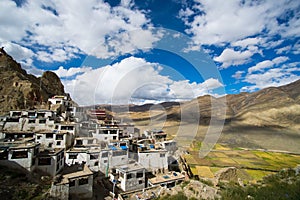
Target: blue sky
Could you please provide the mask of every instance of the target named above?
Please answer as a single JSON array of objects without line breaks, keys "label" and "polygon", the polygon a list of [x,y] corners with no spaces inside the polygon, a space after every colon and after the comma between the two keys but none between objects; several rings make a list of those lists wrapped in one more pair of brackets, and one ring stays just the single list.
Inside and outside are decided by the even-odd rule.
[{"label": "blue sky", "polygon": [[165,101],[183,101],[207,94],[218,96],[243,92],[253,92],[266,87],[284,85],[299,79],[300,51],[300,2],[292,0],[273,1],[205,0],[190,1],[186,0],[109,0],[105,1],[95,0],[80,1],[76,0],[43,0],[39,1],[29,0],[0,0],[0,43],[28,72],[39,76],[46,70],[52,70],[60,76],[67,92],[81,105],[100,103],[141,103]]}]

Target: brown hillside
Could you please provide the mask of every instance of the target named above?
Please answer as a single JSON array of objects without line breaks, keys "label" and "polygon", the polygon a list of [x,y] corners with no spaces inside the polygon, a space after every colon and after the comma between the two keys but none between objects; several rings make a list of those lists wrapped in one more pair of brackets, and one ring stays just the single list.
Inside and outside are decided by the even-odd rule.
[{"label": "brown hillside", "polygon": [[32,108],[41,104],[47,102],[48,98],[56,94],[64,94],[64,87],[55,73],[51,72],[44,72],[43,77],[38,78],[30,74],[27,74],[25,70],[22,69],[20,64],[18,63],[9,55],[1,47],[0,52],[0,113],[4,113],[10,110],[28,108]]}]

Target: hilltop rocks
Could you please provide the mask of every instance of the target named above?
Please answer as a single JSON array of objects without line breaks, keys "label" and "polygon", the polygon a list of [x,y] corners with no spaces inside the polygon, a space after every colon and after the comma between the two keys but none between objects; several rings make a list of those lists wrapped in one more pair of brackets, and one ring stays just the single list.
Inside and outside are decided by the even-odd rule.
[{"label": "hilltop rocks", "polygon": [[38,78],[33,75],[29,74],[24,70],[22,69],[20,64],[15,61],[12,57],[5,52],[2,47],[0,50],[0,113],[4,113],[10,110],[34,108],[42,105],[46,103],[49,97],[57,94],[60,95],[65,93],[64,88],[58,77],[55,73],[51,72],[45,72],[41,78]]},{"label": "hilltop rocks", "polygon": [[64,87],[59,78],[55,73],[50,71],[45,71],[47,72],[44,72],[41,78],[40,77],[42,83],[48,94],[56,95],[57,94],[59,95],[64,94]]},{"label": "hilltop rocks", "polygon": [[170,190],[165,188],[161,193],[161,196],[170,195],[172,196],[177,194],[179,193],[183,193],[188,199],[192,198],[199,199],[219,199],[220,197],[218,193],[218,189],[207,185],[199,181],[193,180],[191,180],[187,185],[183,186],[185,183],[176,186]]}]

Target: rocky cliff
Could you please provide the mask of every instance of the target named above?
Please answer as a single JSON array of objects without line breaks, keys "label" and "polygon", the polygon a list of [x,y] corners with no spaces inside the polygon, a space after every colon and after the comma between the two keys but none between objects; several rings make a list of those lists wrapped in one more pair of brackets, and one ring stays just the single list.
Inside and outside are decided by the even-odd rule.
[{"label": "rocky cliff", "polygon": [[22,68],[20,64],[15,61],[12,57],[5,52],[2,47],[0,50],[0,113],[4,113],[10,110],[21,109],[36,108],[46,104],[49,97],[56,95],[60,95],[65,94],[64,87],[59,78],[55,73],[48,71],[43,73],[42,77],[36,77],[33,75],[29,74]]}]

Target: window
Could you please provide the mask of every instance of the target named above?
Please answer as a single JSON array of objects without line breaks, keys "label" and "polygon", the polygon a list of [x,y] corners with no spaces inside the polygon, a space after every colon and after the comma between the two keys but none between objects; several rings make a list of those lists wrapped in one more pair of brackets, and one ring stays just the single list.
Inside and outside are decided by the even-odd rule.
[{"label": "window", "polygon": [[37,139],[40,140],[42,136],[41,135],[37,135]]},{"label": "window", "polygon": [[46,123],[46,119],[40,119],[39,122],[39,124],[45,124]]},{"label": "window", "polygon": [[103,163],[107,163],[108,161],[109,160],[104,160]]},{"label": "window", "polygon": [[45,113],[37,113],[37,117],[40,118],[44,118],[45,117]]},{"label": "window", "polygon": [[80,145],[79,146],[83,145],[83,141],[81,140],[76,140],[76,145]]},{"label": "window", "polygon": [[165,155],[166,154],[162,153],[161,152],[160,157],[165,157]]},{"label": "window", "polygon": [[12,158],[13,159],[15,159],[28,158],[28,154],[27,150],[22,150],[24,151],[13,151]]},{"label": "window", "polygon": [[51,157],[40,157],[42,158],[38,158],[38,165],[42,166],[45,165],[51,165]]},{"label": "window", "polygon": [[29,119],[28,123],[30,124],[35,123],[35,119]]},{"label": "window", "polygon": [[63,140],[63,135],[56,135],[56,140]]},{"label": "window", "polygon": [[113,136],[113,140],[116,140],[117,138],[117,136]]},{"label": "window", "polygon": [[144,172],[138,172],[136,176],[136,178],[140,178],[144,176],[143,173]]},{"label": "window", "polygon": [[127,179],[131,179],[132,178],[132,174],[128,174],[126,175]]},{"label": "window", "polygon": [[139,180],[138,184],[143,184],[143,180]]},{"label": "window", "polygon": [[56,171],[60,170],[59,169],[59,161],[56,166]]},{"label": "window", "polygon": [[79,154],[69,154],[69,159],[77,159],[77,155]]},{"label": "window", "polygon": [[74,187],[75,185],[75,180],[70,180],[69,185],[69,187]]},{"label": "window", "polygon": [[92,153],[90,156],[90,160],[93,160],[98,159],[98,155],[96,154],[92,155]]},{"label": "window", "polygon": [[102,158],[107,157],[108,157],[108,152],[103,152],[102,154]]},{"label": "window", "polygon": [[99,162],[97,160],[94,164],[94,166],[98,166]]},{"label": "window", "polygon": [[61,130],[73,130],[74,128],[74,126],[61,126]]},{"label": "window", "polygon": [[53,138],[53,133],[47,133],[46,136],[46,138]]},{"label": "window", "polygon": [[87,178],[83,178],[79,179],[79,185],[89,184],[88,183],[88,176]]},{"label": "window", "polygon": [[50,148],[52,148],[53,144],[54,143],[49,143],[48,146]]},{"label": "window", "polygon": [[56,144],[57,145],[61,145],[61,141],[57,141]]},{"label": "window", "polygon": [[122,150],[120,151],[115,151],[113,152],[113,156],[120,156],[127,155],[127,151]]},{"label": "window", "polygon": [[93,140],[88,140],[88,144],[93,144]]},{"label": "window", "polygon": [[110,134],[117,134],[117,130],[112,130],[111,129]]}]

